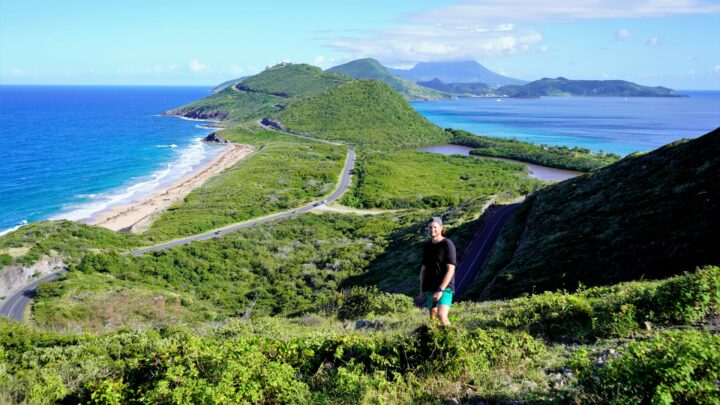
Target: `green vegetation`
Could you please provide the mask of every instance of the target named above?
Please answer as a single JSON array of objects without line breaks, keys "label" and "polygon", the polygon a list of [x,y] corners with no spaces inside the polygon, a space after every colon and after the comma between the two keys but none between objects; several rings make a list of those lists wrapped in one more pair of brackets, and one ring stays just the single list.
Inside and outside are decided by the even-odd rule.
[{"label": "green vegetation", "polygon": [[346,205],[362,208],[424,208],[445,207],[458,204],[475,198],[501,195],[507,199],[530,193],[537,188],[540,182],[527,176],[526,168],[521,165],[505,162],[475,159],[471,157],[454,155],[448,156],[425,152],[407,151],[363,153],[356,161],[355,175],[353,188],[349,190],[344,199]]},{"label": "green vegetation", "polygon": [[369,263],[387,245],[390,234],[403,224],[418,222],[417,214],[410,214],[394,219],[386,215],[366,216],[327,214],[310,214],[243,229],[214,240],[199,242],[137,257],[128,257],[115,254],[87,254],[76,269],[84,273],[105,272],[120,280],[132,281],[183,294],[214,308],[220,317],[241,316],[251,305],[253,313],[271,315],[297,315],[318,310],[324,306],[336,307],[341,284],[347,277],[361,274]]},{"label": "green vegetation", "polygon": [[90,251],[120,251],[141,245],[145,239],[138,236],[114,232],[103,228],[87,225],[72,221],[63,220],[59,221],[44,221],[30,224],[0,238],[0,252],[3,258],[3,265],[12,264],[31,265],[46,256],[60,255],[66,264],[76,264],[84,254]]},{"label": "green vegetation", "polygon": [[149,238],[156,241],[193,234],[306,204],[331,192],[335,187],[346,158],[346,148],[333,145],[290,142],[271,142],[226,171],[220,176],[215,177],[185,197],[184,201],[174,204],[154,221],[148,232]]},{"label": "green vegetation", "polygon": [[[574,402],[608,402],[687,401],[711,404],[718,394],[720,340],[710,332],[690,330],[691,322],[704,321],[716,316],[720,297],[720,268],[711,267],[663,282],[637,282],[587,290],[577,294],[555,293],[508,301],[457,305],[453,327],[428,326],[421,310],[408,310],[403,303],[376,326],[381,331],[349,329],[333,317],[313,316],[294,319],[256,318],[197,328],[171,327],[142,331],[123,329],[99,335],[50,332],[0,320],[0,391],[5,402],[51,403],[55,402],[160,403],[185,402],[382,403],[441,402],[453,398],[462,401],[569,403]],[[585,320],[587,309],[602,308],[604,301],[626,308],[638,302],[637,315],[650,302],[662,303],[643,315],[671,321],[658,331],[637,325],[623,329],[597,328],[594,338],[574,325]],[[568,346],[547,338],[547,331],[561,331],[561,335],[579,343]],[[593,324],[618,323],[610,314],[600,314]],[[703,314],[677,317],[691,308],[703,308]],[[363,296],[374,291],[357,289],[352,294]],[[602,339],[602,335],[622,338]]]},{"label": "green vegetation", "polygon": [[525,162],[533,163],[545,166],[586,172],[596,170],[620,159],[619,155],[608,153],[594,153],[587,149],[575,147],[537,145],[515,139],[508,139],[478,136],[464,130],[446,129],[454,135],[450,143],[476,148],[469,153],[473,155],[508,158]]},{"label": "green vegetation", "polygon": [[229,86],[217,93],[184,106],[169,111],[165,114],[176,115],[196,119],[204,119],[220,121],[240,121],[263,117],[279,111],[287,105],[289,99],[273,95],[263,93],[240,91],[233,86]]},{"label": "green vegetation", "polygon": [[582,397],[586,402],[599,403],[682,403],[715,404],[720,396],[720,336],[691,330],[665,332],[644,341],[633,342],[622,349],[619,357],[609,359],[607,363],[601,366],[587,366],[593,362],[588,357],[582,358],[582,353],[578,355],[579,380],[584,389]]},{"label": "green vegetation", "polygon": [[269,68],[258,74],[243,80],[203,99],[175,109],[168,111],[167,114],[200,119],[209,119],[234,123],[265,117],[281,111],[293,98],[311,96],[350,80],[347,76],[334,73],[325,73],[319,68],[303,64],[281,64]]},{"label": "green vegetation", "polygon": [[310,136],[362,146],[366,146],[403,148],[446,143],[451,137],[441,129],[430,123],[412,108],[405,99],[384,83],[372,80],[356,80],[341,85],[316,96],[297,101],[277,116],[288,128],[305,133]]},{"label": "green vegetation", "polygon": [[236,87],[254,92],[277,95],[287,98],[300,97],[305,97],[317,94],[351,80],[345,75],[329,72],[323,72],[321,68],[305,64],[280,64],[269,68],[258,74],[244,80]]},{"label": "green vegetation", "polygon": [[680,97],[674,90],[663,87],[652,87],[639,85],[631,82],[620,80],[569,80],[563,77],[553,78],[544,78],[521,86],[517,85],[509,85],[498,88],[495,92],[499,94],[514,97],[566,96],[604,96],[627,97]]},{"label": "green vegetation", "polygon": [[720,227],[720,218],[717,214],[720,197],[720,158],[715,151],[720,150],[720,131],[716,130],[702,137],[688,141],[680,141],[643,155],[633,155],[593,173],[548,187],[529,197],[503,230],[500,243],[489,260],[483,278],[477,281],[476,297],[490,298],[514,296],[525,293],[563,288],[574,289],[581,283],[587,285],[600,285],[641,278],[662,278],[675,274],[680,270],[708,264],[720,264],[720,252],[714,244],[714,235]]},{"label": "green vegetation", "polygon": [[494,96],[494,89],[486,84],[482,83],[444,83],[436,78],[429,81],[420,82],[416,83],[421,86],[440,91],[461,96]]},{"label": "green vegetation", "polygon": [[409,100],[432,100],[447,99],[453,97],[445,93],[429,88],[421,86],[409,80],[399,78],[391,73],[375,59],[369,58],[355,60],[329,69],[326,72],[335,72],[342,73],[356,79],[365,79],[378,80],[387,84],[394,90]]},{"label": "green vegetation", "polygon": [[166,327],[175,325],[194,324],[217,317],[217,310],[188,294],[169,291],[162,286],[117,278],[107,273],[84,273],[75,271],[63,277],[61,282],[41,283],[33,308],[33,320],[37,326],[51,330],[62,331],[87,331],[96,333],[114,330],[120,327],[128,327],[134,329],[142,329],[150,327]]}]

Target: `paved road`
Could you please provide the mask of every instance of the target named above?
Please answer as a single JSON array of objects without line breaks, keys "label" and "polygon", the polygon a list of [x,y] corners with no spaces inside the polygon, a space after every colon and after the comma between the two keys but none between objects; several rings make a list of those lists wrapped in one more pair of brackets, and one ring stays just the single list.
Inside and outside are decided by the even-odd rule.
[{"label": "paved road", "polygon": [[[335,200],[341,196],[348,187],[356,156],[353,150],[349,149],[345,164],[342,173],[340,182],[335,191],[329,196],[321,201],[315,202],[290,211],[283,212],[233,225],[223,228],[157,245],[140,249],[130,252],[131,255],[136,256],[152,251],[160,250],[189,243],[195,241],[218,237],[241,228],[249,227],[254,225],[300,214],[315,209],[321,205]],[[26,286],[6,299],[0,306],[0,315],[4,315],[21,322],[23,313],[28,303],[36,294],[36,287],[39,282],[53,280],[67,270],[63,270],[44,277]]]},{"label": "paved road", "polygon": [[333,201],[339,197],[349,187],[350,174],[353,170],[356,155],[354,151],[349,149],[345,165],[342,172],[340,183],[334,192],[324,200],[312,203],[290,211],[287,211],[229,226],[219,230],[215,230],[200,234],[133,251],[129,254],[136,256],[152,251],[160,250],[193,242],[221,236],[232,231],[262,223],[290,217],[296,215],[315,209],[319,205]]},{"label": "paved road", "polygon": [[0,306],[0,315],[4,315],[9,317],[12,319],[20,321],[22,320],[24,311],[28,303],[35,297],[37,285],[41,282],[54,280],[61,274],[67,272],[67,270],[61,270],[61,271],[50,274],[43,277],[27,285],[6,299]]},{"label": "paved road", "polygon": [[485,224],[479,233],[477,233],[468,247],[465,251],[467,255],[459,265],[456,271],[456,296],[460,297],[467,289],[478,277],[483,264],[501,231],[513,212],[521,205],[518,203],[509,205],[501,206],[488,217]]}]

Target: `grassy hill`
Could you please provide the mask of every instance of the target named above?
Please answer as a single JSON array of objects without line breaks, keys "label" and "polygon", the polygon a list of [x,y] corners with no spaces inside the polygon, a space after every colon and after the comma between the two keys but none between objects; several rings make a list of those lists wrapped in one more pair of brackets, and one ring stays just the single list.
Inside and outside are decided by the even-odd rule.
[{"label": "grassy hill", "polygon": [[335,72],[342,73],[356,79],[369,79],[382,81],[406,98],[412,100],[435,100],[453,98],[449,94],[430,88],[421,86],[408,80],[397,77],[391,73],[375,59],[368,58],[353,61],[328,69],[327,72]]},{"label": "grassy hill", "polygon": [[401,95],[391,89],[387,84],[373,80],[355,80],[336,87],[316,96],[297,101],[277,115],[284,125],[292,130],[308,133],[326,140],[339,141],[357,145],[383,147],[408,147],[446,143],[450,139],[450,135],[428,121],[413,109]]},{"label": "grassy hill", "polygon": [[567,96],[606,96],[629,97],[680,97],[674,90],[660,86],[656,87],[645,86],[622,80],[571,80],[561,77],[553,79],[545,78],[523,85],[509,85],[501,87],[496,90],[497,94],[513,97]]},{"label": "grassy hill", "polygon": [[563,288],[574,290],[581,283],[585,285],[598,285],[633,279],[665,277],[700,265],[720,263],[720,251],[715,240],[720,230],[720,159],[720,129],[689,141],[679,141],[642,155],[632,155],[593,173],[546,188],[529,197],[502,233],[500,242],[475,288],[475,295],[485,298],[516,296],[522,293]]},{"label": "grassy hill", "polygon": [[220,121],[241,121],[264,117],[280,111],[294,98],[313,95],[351,80],[349,77],[335,73],[325,73],[319,68],[304,64],[281,64],[269,68],[258,74],[226,87],[218,92],[205,98],[181,107],[167,111],[166,114],[198,119],[208,119]]}]

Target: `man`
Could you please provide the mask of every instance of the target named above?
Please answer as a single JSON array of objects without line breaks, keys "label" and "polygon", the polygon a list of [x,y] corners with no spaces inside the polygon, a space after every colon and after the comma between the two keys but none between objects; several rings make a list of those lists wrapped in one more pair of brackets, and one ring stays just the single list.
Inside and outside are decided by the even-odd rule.
[{"label": "man", "polygon": [[424,245],[422,264],[420,275],[420,294],[418,299],[424,299],[431,317],[437,318],[445,325],[449,325],[448,313],[451,306],[455,280],[456,256],[455,244],[449,239],[444,237],[445,228],[440,217],[432,217],[427,223],[427,229],[431,240]]}]

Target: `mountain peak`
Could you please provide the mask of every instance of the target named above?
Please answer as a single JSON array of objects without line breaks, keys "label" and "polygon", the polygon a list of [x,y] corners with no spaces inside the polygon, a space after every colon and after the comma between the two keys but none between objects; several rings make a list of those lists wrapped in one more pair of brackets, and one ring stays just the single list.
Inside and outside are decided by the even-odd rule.
[{"label": "mountain peak", "polygon": [[464,61],[449,61],[421,62],[417,64],[411,69],[388,69],[393,73],[403,78],[417,82],[425,82],[437,79],[445,83],[485,83],[493,87],[498,87],[506,85],[520,85],[528,82],[525,81],[501,75],[486,68],[481,64],[473,60],[466,60]]}]

